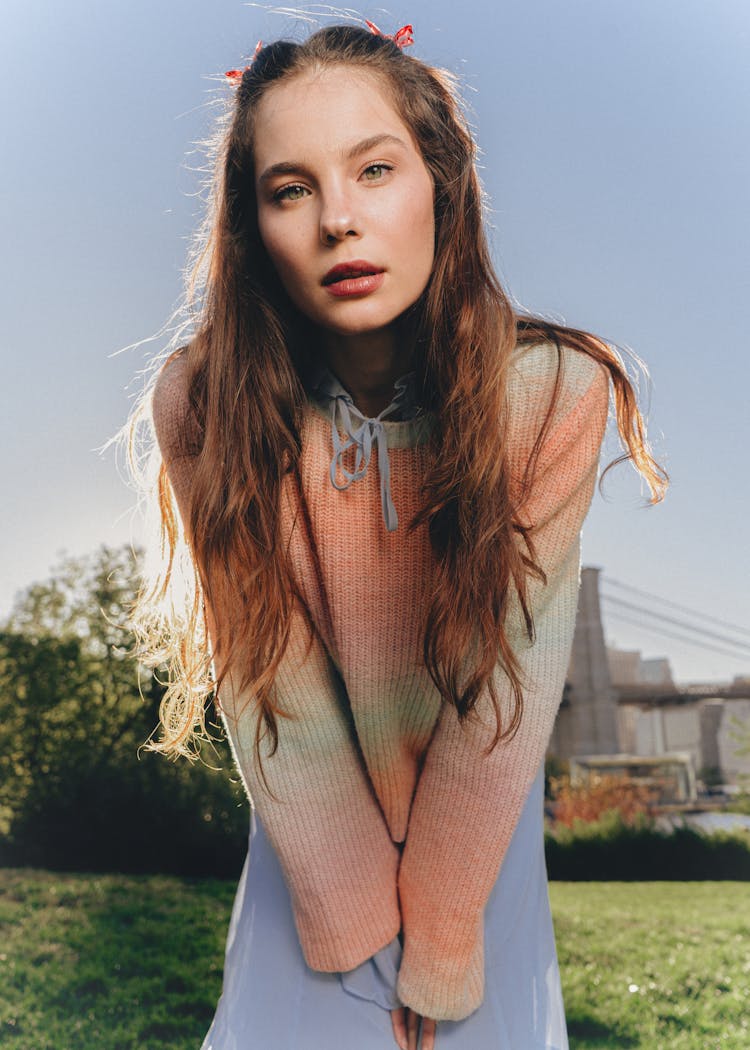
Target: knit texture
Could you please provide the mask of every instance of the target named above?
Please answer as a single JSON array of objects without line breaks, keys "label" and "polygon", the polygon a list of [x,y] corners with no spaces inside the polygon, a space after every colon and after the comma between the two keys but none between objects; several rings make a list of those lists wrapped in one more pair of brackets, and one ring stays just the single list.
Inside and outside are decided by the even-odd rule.
[{"label": "knit texture", "polygon": [[[290,478],[282,491],[282,531],[306,610],[295,612],[291,640],[277,679],[279,702],[295,719],[279,718],[279,748],[271,758],[261,743],[264,770],[278,802],[267,796],[255,768],[253,749],[256,715],[249,697],[234,690],[232,673],[220,694],[224,723],[243,784],[277,853],[289,889],[302,951],[310,968],[328,972],[352,970],[403,931],[404,947],[397,988],[401,1002],[433,1020],[462,1020],[481,1004],[484,992],[483,912],[550,737],[561,697],[571,649],[580,577],[580,531],[594,491],[609,402],[608,371],[587,355],[564,347],[560,392],[522,518],[535,524],[532,535],[549,583],[528,582],[537,638],[528,642],[517,597],[511,598],[507,631],[522,664],[525,684],[523,722],[511,741],[501,741],[489,756],[482,755],[497,726],[487,690],[478,700],[476,720],[460,728],[454,706],[443,702],[422,661],[421,632],[435,562],[425,527],[409,533],[405,526],[419,507],[419,486],[428,462],[426,441],[433,417],[385,423],[391,467],[391,492],[402,525],[390,533],[383,524],[377,463],[350,488],[339,492],[330,484],[331,420],[311,402],[303,419],[299,490]],[[518,484],[550,403],[557,370],[557,351],[551,344],[541,343],[514,350],[508,385],[510,415],[507,435],[512,481]],[[154,389],[154,427],[183,520],[189,507],[192,460],[184,453],[190,426],[182,358],[165,366]],[[499,665],[493,680],[506,726],[513,696]],[[315,627],[309,652],[306,615]]]}]

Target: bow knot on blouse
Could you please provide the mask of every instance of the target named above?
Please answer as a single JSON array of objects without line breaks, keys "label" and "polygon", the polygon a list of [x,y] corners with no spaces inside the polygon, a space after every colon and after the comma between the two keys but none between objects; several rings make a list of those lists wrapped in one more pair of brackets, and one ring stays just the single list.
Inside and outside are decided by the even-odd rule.
[{"label": "bow knot on blouse", "polygon": [[[331,484],[338,490],[345,490],[354,482],[364,477],[368,469],[373,449],[376,445],[380,483],[381,505],[386,528],[389,532],[398,529],[398,517],[391,495],[387,432],[382,420],[400,410],[404,420],[413,418],[419,410],[414,391],[415,372],[406,373],[394,382],[396,393],[392,401],[375,417],[367,417],[356,407],[350,394],[327,367],[321,366],[313,381],[313,391],[319,399],[330,403],[333,454],[330,467]],[[352,447],[356,447],[354,470],[350,471],[344,466],[343,456]],[[339,431],[339,425],[347,436],[342,440]],[[344,481],[338,480],[339,472]]]}]

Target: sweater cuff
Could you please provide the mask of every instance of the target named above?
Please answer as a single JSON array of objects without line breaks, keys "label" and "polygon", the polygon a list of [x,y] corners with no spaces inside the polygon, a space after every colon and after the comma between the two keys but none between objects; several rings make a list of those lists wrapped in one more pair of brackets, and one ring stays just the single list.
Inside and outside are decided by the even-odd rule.
[{"label": "sweater cuff", "polygon": [[302,902],[290,883],[289,887],[296,929],[305,961],[311,969],[322,972],[348,971],[365,962],[395,937],[401,921],[395,888],[395,881],[392,877],[380,886],[373,884],[371,896],[353,895],[350,887],[324,895],[313,890],[316,905],[311,909],[309,901]]},{"label": "sweater cuff", "polygon": [[[469,956],[458,954],[442,947],[440,952],[425,941],[406,937],[397,986],[397,993],[401,1002],[424,1017],[437,1021],[457,1021],[465,1019],[481,1005],[484,995],[484,962],[483,927],[481,921],[472,940],[474,952]],[[461,941],[469,939],[463,935]]]}]

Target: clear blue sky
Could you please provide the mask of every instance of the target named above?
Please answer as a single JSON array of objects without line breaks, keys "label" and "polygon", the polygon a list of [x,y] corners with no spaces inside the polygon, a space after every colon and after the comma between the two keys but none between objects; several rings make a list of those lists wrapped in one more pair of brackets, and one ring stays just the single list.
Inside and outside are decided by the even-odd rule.
[{"label": "clear blue sky", "polygon": [[[636,351],[652,373],[649,420],[655,451],[673,477],[666,504],[641,510],[639,482],[629,467],[616,467],[595,499],[584,533],[584,564],[600,565],[607,576],[724,620],[750,628],[748,553],[749,342],[746,315],[750,294],[750,8],[745,0],[628,0],[518,0],[467,5],[438,0],[411,0],[403,7],[357,9],[388,32],[412,21],[417,43],[412,53],[461,74],[483,152],[482,177],[491,202],[495,262],[506,287],[525,308],[596,332]],[[117,349],[155,333],[177,303],[187,235],[197,218],[194,142],[208,130],[216,75],[241,63],[258,41],[295,32],[294,19],[232,0],[125,2],[9,0],[4,6],[0,70],[4,162],[0,170],[3,268],[2,468],[0,614],[7,612],[17,589],[47,576],[61,549],[77,554],[129,539],[131,494],[117,474],[113,456],[93,452],[121,425],[129,409],[127,387],[149,347],[111,357]],[[750,658],[725,657],[658,634],[617,619],[610,603],[604,607],[608,640],[651,656],[669,655],[678,679],[727,679],[750,670]]]}]

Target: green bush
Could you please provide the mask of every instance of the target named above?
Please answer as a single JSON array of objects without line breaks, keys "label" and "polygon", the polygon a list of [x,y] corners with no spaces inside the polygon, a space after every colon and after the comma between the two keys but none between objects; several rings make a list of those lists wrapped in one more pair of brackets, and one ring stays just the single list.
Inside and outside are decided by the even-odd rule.
[{"label": "green bush", "polygon": [[218,739],[215,750],[203,747],[203,761],[174,760],[140,749],[155,728],[163,689],[155,677],[139,668],[127,649],[131,639],[121,627],[138,579],[130,552],[103,549],[92,559],[68,559],[49,583],[34,585],[21,597],[7,623],[0,628],[0,865],[41,867],[61,871],[109,871],[229,877],[238,875],[247,848],[249,809],[225,739]]},{"label": "green bush", "polygon": [[743,791],[729,802],[726,806],[726,811],[746,815],[750,815],[750,792]]},{"label": "green bush", "polygon": [[569,881],[614,880],[619,881],[750,880],[750,834],[743,830],[706,833],[683,825],[671,831],[659,830],[647,817],[627,825],[617,811],[610,811],[597,821],[587,822],[576,820],[571,827],[561,825],[545,830],[545,847],[549,879]]}]

